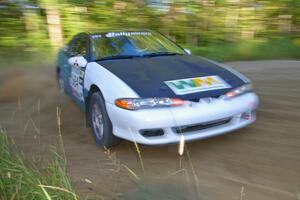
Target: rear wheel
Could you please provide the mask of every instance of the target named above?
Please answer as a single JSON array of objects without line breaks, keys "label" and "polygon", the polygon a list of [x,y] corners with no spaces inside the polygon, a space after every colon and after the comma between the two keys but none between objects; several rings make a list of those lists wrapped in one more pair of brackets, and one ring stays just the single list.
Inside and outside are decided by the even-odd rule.
[{"label": "rear wheel", "polygon": [[110,147],[115,145],[119,143],[120,139],[114,136],[112,132],[112,125],[106,110],[104,100],[100,92],[94,92],[91,96],[90,98],[89,107],[88,113],[89,121],[92,131],[94,139],[97,145],[103,147]]}]

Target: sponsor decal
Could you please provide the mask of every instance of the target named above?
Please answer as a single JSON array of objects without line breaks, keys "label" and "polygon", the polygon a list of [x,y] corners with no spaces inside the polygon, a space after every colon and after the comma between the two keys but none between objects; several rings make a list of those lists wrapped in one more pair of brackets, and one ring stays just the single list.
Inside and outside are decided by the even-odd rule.
[{"label": "sponsor decal", "polygon": [[132,36],[139,35],[148,36],[153,34],[150,32],[109,32],[105,34],[94,34],[90,37],[93,39],[98,40],[96,39],[107,38],[111,38],[123,36]]},{"label": "sponsor decal", "polygon": [[113,37],[126,36],[141,35],[151,35],[151,32],[110,32],[106,34],[106,37],[110,38]]},{"label": "sponsor decal", "polygon": [[98,39],[102,37],[102,35],[98,34],[97,35],[93,35],[91,36],[93,40],[94,39]]},{"label": "sponsor decal", "polygon": [[216,75],[211,76],[199,77],[185,79],[166,81],[165,82],[165,83],[175,94],[180,95],[188,94],[193,93],[220,89],[231,88],[231,86],[227,83],[220,77]]},{"label": "sponsor decal", "polygon": [[81,101],[84,101],[83,94],[83,82],[84,72],[80,67],[74,66],[71,69],[71,75],[69,80],[71,88],[72,88],[72,92],[73,96],[77,98]]}]

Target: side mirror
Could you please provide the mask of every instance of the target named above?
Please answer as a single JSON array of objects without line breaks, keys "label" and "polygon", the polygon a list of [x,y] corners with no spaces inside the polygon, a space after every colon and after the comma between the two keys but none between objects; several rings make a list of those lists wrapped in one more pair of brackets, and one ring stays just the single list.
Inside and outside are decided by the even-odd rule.
[{"label": "side mirror", "polygon": [[189,55],[191,55],[192,54],[190,49],[184,49],[185,52]]},{"label": "side mirror", "polygon": [[82,56],[75,56],[68,59],[69,64],[73,66],[82,67],[82,68],[86,66],[87,64],[87,60]]}]

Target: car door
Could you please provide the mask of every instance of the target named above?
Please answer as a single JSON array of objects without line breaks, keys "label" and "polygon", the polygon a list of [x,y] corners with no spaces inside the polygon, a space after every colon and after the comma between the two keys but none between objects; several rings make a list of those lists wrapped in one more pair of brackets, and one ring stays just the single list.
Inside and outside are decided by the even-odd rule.
[{"label": "car door", "polygon": [[[67,81],[66,88],[66,92],[80,107],[84,108],[83,83],[84,79],[84,75],[86,67],[80,67],[77,65],[72,65],[68,62],[67,61],[66,73]],[[68,49],[67,56],[68,60],[72,57],[79,56],[83,56],[87,61],[88,59],[88,52],[89,42],[88,38],[85,34],[81,34],[77,36],[70,42]]]},{"label": "car door", "polygon": [[71,66],[68,61],[69,58],[72,57],[73,53],[72,52],[74,48],[74,44],[76,43],[77,39],[76,35],[65,47],[60,50],[58,59],[59,71],[60,75],[63,79],[64,90],[66,94],[71,96],[71,90],[69,82],[69,78],[71,69]]}]

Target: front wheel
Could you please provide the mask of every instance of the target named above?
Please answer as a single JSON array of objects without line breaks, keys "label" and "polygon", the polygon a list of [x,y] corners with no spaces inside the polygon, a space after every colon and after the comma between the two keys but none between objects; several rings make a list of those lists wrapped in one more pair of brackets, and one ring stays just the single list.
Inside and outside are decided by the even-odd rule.
[{"label": "front wheel", "polygon": [[89,108],[88,113],[89,121],[92,131],[94,139],[97,145],[103,147],[110,147],[115,145],[119,143],[120,139],[114,136],[112,132],[112,125],[106,110],[104,100],[100,92],[96,92],[91,95],[89,104]]}]

